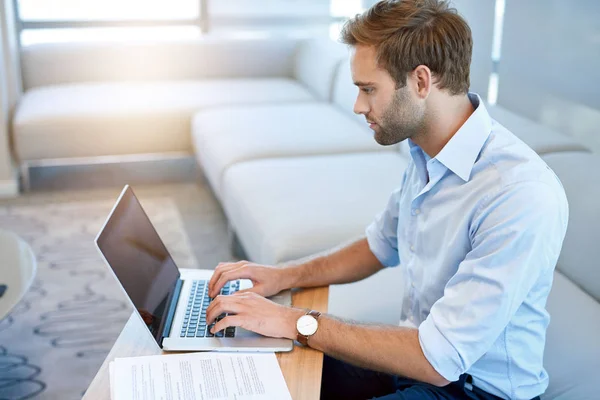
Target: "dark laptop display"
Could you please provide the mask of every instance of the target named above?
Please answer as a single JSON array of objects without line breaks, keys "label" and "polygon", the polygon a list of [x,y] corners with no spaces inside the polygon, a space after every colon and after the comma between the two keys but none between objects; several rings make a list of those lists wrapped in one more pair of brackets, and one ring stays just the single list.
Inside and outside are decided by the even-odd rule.
[{"label": "dark laptop display", "polygon": [[180,274],[173,260],[129,186],[124,192],[97,239],[98,246],[154,337],[160,343],[172,299],[179,281]]}]

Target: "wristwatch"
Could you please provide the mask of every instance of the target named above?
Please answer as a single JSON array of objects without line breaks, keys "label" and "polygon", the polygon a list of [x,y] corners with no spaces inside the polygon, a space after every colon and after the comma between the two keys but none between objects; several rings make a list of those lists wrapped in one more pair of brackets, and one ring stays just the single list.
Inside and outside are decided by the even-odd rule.
[{"label": "wristwatch", "polygon": [[318,328],[318,318],[320,317],[321,313],[317,311],[311,310],[297,320],[296,326],[297,330],[297,341],[303,345],[308,346],[308,341],[309,337],[313,335],[317,332]]}]

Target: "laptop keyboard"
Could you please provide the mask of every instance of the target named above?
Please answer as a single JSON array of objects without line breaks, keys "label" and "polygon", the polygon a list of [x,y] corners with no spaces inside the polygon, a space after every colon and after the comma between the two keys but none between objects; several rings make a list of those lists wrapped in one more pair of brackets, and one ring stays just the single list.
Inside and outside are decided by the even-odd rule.
[{"label": "laptop keyboard", "polygon": [[[206,316],[206,311],[212,300],[208,295],[208,281],[200,280],[193,281],[189,299],[186,307],[186,311],[183,324],[180,333],[180,337],[225,337],[230,338],[235,337],[235,327],[229,327],[222,331],[217,332],[213,334],[209,331],[215,324],[207,325]],[[235,293],[239,288],[239,281],[228,282],[221,290],[219,294],[226,295]],[[214,323],[224,318],[228,314],[221,314]]]}]

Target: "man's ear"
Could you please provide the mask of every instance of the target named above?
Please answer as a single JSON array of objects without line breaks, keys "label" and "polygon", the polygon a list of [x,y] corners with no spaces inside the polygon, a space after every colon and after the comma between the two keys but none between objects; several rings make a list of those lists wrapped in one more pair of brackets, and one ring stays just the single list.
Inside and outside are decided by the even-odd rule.
[{"label": "man's ear", "polygon": [[411,73],[414,82],[416,93],[421,99],[426,99],[431,91],[433,83],[432,73],[428,66],[422,65],[418,65]]}]

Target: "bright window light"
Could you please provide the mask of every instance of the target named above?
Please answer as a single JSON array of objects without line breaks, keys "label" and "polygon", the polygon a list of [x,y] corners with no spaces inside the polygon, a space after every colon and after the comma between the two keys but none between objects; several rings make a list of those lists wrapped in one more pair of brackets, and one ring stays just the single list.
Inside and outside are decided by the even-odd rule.
[{"label": "bright window light", "polygon": [[497,73],[492,73],[490,77],[489,85],[488,90],[488,97],[487,102],[491,105],[496,105],[498,96],[498,90],[499,78]]},{"label": "bright window light", "polygon": [[[206,1],[208,6],[208,24],[211,34],[243,36],[291,36],[295,37],[328,36],[337,40],[344,20],[364,11],[361,0],[17,0],[19,8],[19,17],[25,24],[20,36],[22,45],[49,42],[126,41],[165,40],[195,38],[200,36],[200,15],[201,1]],[[143,25],[129,26],[123,25],[122,21],[147,21]],[[97,26],[97,22],[104,22],[108,26]],[[169,21],[167,26],[160,21]],[[52,25],[53,21],[62,23]]]},{"label": "bright window light", "polygon": [[[330,5],[330,12],[333,17],[351,18],[364,11],[361,0],[331,0]],[[335,41],[338,41],[342,29],[344,25],[344,22],[335,22],[330,24],[329,33],[330,38]]]},{"label": "bright window light", "polygon": [[20,18],[24,21],[78,21],[101,20],[153,20],[176,19],[193,19],[199,16],[200,0],[18,0]]},{"label": "bright window light", "polygon": [[361,13],[364,11],[361,0],[331,0],[330,7],[331,15],[335,17],[353,17],[357,14]]},{"label": "bright window light", "polygon": [[492,59],[495,61],[499,61],[501,56],[502,37],[503,31],[503,25],[505,9],[505,0],[496,0],[495,14],[494,29],[493,38]]},{"label": "bright window light", "polygon": [[496,0],[493,37],[492,52],[491,57],[495,67],[490,77],[488,91],[488,98],[487,100],[489,104],[494,105],[497,103],[500,80],[497,70],[501,57],[501,53],[504,17],[505,12],[506,0]]}]

